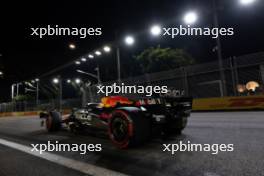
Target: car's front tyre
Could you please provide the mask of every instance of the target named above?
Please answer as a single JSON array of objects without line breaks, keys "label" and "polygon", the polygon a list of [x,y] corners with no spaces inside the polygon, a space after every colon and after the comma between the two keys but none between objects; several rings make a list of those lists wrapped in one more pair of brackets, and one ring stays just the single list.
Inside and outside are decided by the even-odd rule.
[{"label": "car's front tyre", "polygon": [[50,132],[52,132],[60,130],[61,126],[61,120],[62,122],[61,114],[59,112],[55,111],[51,111],[49,114],[49,115],[46,119],[46,129]]}]

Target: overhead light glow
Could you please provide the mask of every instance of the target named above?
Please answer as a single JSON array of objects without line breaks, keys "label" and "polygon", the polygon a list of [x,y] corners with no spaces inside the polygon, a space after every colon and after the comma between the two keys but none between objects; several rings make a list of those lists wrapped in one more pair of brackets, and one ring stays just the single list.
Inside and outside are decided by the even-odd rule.
[{"label": "overhead light glow", "polygon": [[99,56],[102,54],[100,51],[95,51],[95,53],[98,57]]},{"label": "overhead light glow", "polygon": [[78,78],[76,78],[75,81],[76,84],[80,84],[81,82],[82,81]]},{"label": "overhead light glow", "polygon": [[76,45],[72,43],[70,45],[69,43],[69,47],[72,51],[73,50],[76,48]]},{"label": "overhead light glow", "polygon": [[38,82],[40,81],[39,78],[36,78],[35,81]]},{"label": "overhead light glow", "polygon": [[59,83],[59,79],[58,78],[54,78],[53,81],[54,84],[58,84]]},{"label": "overhead light glow", "polygon": [[86,62],[87,60],[87,59],[83,57],[82,59],[81,57],[81,61]]},{"label": "overhead light glow", "polygon": [[159,36],[160,35],[162,31],[161,26],[157,25],[155,25],[151,27],[150,31],[153,36]]},{"label": "overhead light glow", "polygon": [[4,72],[0,71],[0,76],[4,74],[2,73]]},{"label": "overhead light glow", "polygon": [[68,78],[67,83],[71,83],[71,80],[69,79]]},{"label": "overhead light glow", "polygon": [[103,48],[106,53],[107,51],[107,53],[111,51],[111,48],[108,46],[104,46],[104,48]]},{"label": "overhead light glow", "polygon": [[196,13],[192,11],[187,13],[186,13],[184,17],[184,22],[187,24],[194,24],[197,20],[198,17]]},{"label": "overhead light glow", "polygon": [[76,66],[77,65],[80,65],[82,63],[79,61],[75,61]]},{"label": "overhead light glow", "polygon": [[128,45],[133,45],[135,41],[135,40],[132,36],[129,36],[125,37],[125,43]]},{"label": "overhead light glow", "polygon": [[91,59],[95,58],[94,57],[94,55],[90,54],[87,56]]},{"label": "overhead light glow", "polygon": [[240,3],[243,5],[249,5],[255,2],[257,0],[240,0]]}]

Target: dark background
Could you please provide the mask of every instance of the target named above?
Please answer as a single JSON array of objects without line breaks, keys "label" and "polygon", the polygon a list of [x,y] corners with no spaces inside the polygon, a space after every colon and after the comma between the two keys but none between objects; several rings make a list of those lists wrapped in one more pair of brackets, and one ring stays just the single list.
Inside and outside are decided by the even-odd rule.
[{"label": "dark background", "polygon": [[[208,0],[151,0],[137,0],[123,1],[119,0],[111,1],[76,1],[33,1],[1,2],[0,20],[1,24],[0,33],[0,64],[5,74],[3,79],[0,78],[0,100],[8,100],[10,92],[10,84],[34,78],[48,71],[66,63],[72,61],[110,41],[115,40],[115,36],[120,39],[129,33],[138,35],[135,46],[129,49],[125,47],[122,48],[122,62],[123,76],[129,76],[133,69],[129,67],[132,57],[149,46],[156,46],[159,44],[163,47],[173,47],[182,48],[189,52],[196,60],[197,64],[217,60],[216,53],[212,52],[216,41],[208,37],[178,37],[175,39],[164,38],[154,39],[146,32],[152,24],[156,23],[178,27],[182,22],[182,17],[185,11],[191,9],[196,9],[199,15],[198,23],[194,26],[205,27],[212,27],[213,22],[211,5],[212,1]],[[246,7],[242,7],[237,0],[218,0],[220,27],[233,27],[235,32],[235,36],[223,37],[222,40],[224,57],[236,56],[255,52],[264,51],[264,39],[263,35],[264,27],[264,18],[263,11],[264,3],[259,0],[253,5]],[[79,37],[51,36],[40,39],[35,36],[31,36],[31,27],[46,27],[48,24],[63,27],[101,27],[103,32],[103,36],[91,36],[81,40]],[[111,57],[100,58],[99,62],[103,63],[104,74],[108,74],[107,68],[115,62],[113,53]],[[85,70],[93,72],[95,63],[91,62]],[[68,44],[72,42],[76,43],[76,50],[69,50]],[[111,72],[110,79],[115,79],[116,73]]]}]

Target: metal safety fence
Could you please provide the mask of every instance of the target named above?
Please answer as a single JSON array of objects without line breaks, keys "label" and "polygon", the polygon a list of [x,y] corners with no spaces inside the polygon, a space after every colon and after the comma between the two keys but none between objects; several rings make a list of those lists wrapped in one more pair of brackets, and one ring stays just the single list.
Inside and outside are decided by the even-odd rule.
[{"label": "metal safety fence", "polygon": [[5,103],[1,103],[0,106],[0,113],[3,112],[16,112],[35,111],[44,110],[59,109],[60,107],[63,109],[70,109],[74,107],[81,107],[82,105],[82,100],[79,98],[76,99],[66,99],[61,101],[61,105],[60,106],[60,101],[56,99],[47,100],[43,101],[44,100],[40,101],[39,102],[37,106],[36,101],[17,101]]},{"label": "metal safety fence", "polygon": [[[222,70],[224,73],[224,78],[222,81],[220,74],[221,70],[217,61],[203,64],[193,65],[172,70],[142,75],[121,80],[125,85],[139,85],[146,86],[150,85],[155,86],[165,86],[177,95],[190,96],[194,98],[202,98],[228,96],[246,96],[264,94],[264,52],[251,54],[237,57],[233,57],[223,60],[223,66]],[[82,98],[71,99],[59,101],[60,100],[55,100],[39,101],[38,106],[35,101],[29,102],[12,102],[0,104],[0,112],[27,111],[39,110],[62,107],[63,109],[83,106],[88,102],[97,102],[105,95],[97,93],[98,89],[96,84],[92,86],[83,87],[82,92]],[[113,81],[100,84],[105,85],[111,85],[114,83],[121,83],[118,81]],[[256,86],[250,89],[248,82],[253,82]],[[137,95],[128,94],[124,95],[132,97]]]},{"label": "metal safety fence", "polygon": [[[170,91],[174,91],[177,95],[191,96],[195,98],[221,97],[222,96],[246,96],[251,95],[264,94],[264,52],[236,57],[232,57],[224,60],[223,63],[224,80],[221,79],[219,65],[217,61],[203,64],[193,65],[172,70],[142,75],[137,77],[132,77],[120,81],[126,85],[152,85],[167,86]],[[98,89],[95,85],[87,88],[83,98],[83,102],[98,101],[104,95],[100,94],[97,94]],[[110,81],[112,82],[103,83],[103,85],[110,85],[119,81]],[[257,85],[247,84],[250,82]],[[254,88],[246,87],[249,85]],[[131,96],[130,94],[125,96]]]}]

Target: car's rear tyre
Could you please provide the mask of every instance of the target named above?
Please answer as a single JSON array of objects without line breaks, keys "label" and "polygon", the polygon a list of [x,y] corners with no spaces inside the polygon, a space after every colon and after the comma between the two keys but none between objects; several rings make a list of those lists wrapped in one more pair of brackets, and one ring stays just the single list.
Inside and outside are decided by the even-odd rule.
[{"label": "car's rear tyre", "polygon": [[50,132],[52,132],[60,130],[61,126],[61,120],[62,122],[61,115],[59,112],[55,111],[51,111],[49,114],[49,115],[46,119],[46,129]]},{"label": "car's rear tyre", "polygon": [[118,148],[123,148],[121,149],[127,148],[132,146],[136,146],[145,142],[148,140],[150,132],[150,121],[139,112],[129,112],[122,110],[117,110],[113,112],[112,117],[109,122],[109,136],[111,140]]},{"label": "car's rear tyre", "polygon": [[164,131],[163,129],[164,134],[168,136],[169,135],[180,135],[185,127],[186,127],[188,120],[188,118],[186,117],[181,117],[181,118],[169,121],[164,127]]}]

